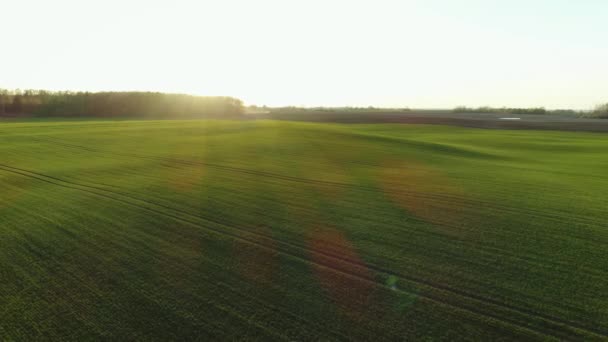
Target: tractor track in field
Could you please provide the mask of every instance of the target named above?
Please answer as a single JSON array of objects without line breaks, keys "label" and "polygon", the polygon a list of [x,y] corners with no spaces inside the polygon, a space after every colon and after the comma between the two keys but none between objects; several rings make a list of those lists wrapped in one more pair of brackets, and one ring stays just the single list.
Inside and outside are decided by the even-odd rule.
[{"label": "tractor track in field", "polygon": [[[131,157],[164,162],[168,162],[173,167],[171,164],[180,164],[192,166],[204,166],[222,169],[243,174],[247,174],[264,177],[268,179],[275,179],[310,184],[319,184],[329,186],[336,186],[345,187],[357,190],[376,192],[384,192],[372,187],[368,187],[351,184],[314,180],[281,175],[265,172],[246,169],[241,168],[227,167],[223,165],[211,164],[189,161],[171,158],[153,157],[142,155],[134,154],[114,153],[72,144],[65,144],[61,142],[59,145],[68,145],[65,147],[70,147],[105,155],[109,157],[116,156]],[[583,220],[570,216],[567,217],[547,214],[532,210],[528,210],[524,212],[519,208],[514,208],[492,204],[482,201],[469,200],[465,201],[462,197],[449,196],[438,194],[429,194],[410,191],[394,191],[393,193],[402,195],[406,194],[413,197],[422,198],[439,203],[441,202],[449,204],[455,200],[460,202],[463,206],[468,201],[468,206],[478,208],[483,207],[518,215],[523,213],[532,217],[540,217],[557,221],[566,219],[587,225],[597,226],[599,223],[591,220]],[[436,222],[435,225],[451,228],[458,228],[445,222]],[[593,274],[596,276],[602,276],[595,270],[588,270],[589,274]],[[515,256],[521,260],[527,262],[535,259],[525,258],[519,256]],[[115,188],[120,188],[110,185],[104,184],[104,186],[109,186]],[[570,236],[579,239],[580,237]]]},{"label": "tractor track in field", "polygon": [[[226,291],[256,303],[257,306],[262,307],[272,312],[280,313],[282,315],[288,316],[291,322],[295,322],[298,327],[306,325],[321,328],[326,333],[338,337],[342,340],[347,341],[348,337],[328,326],[318,322],[314,322],[299,316],[291,311],[279,307],[271,303],[253,296],[249,296],[227,283],[215,281],[207,277],[203,277],[202,281],[215,289]],[[238,313],[239,307],[230,302],[225,303],[221,300],[193,295],[203,303],[211,305],[217,310],[242,322],[249,322],[248,318]],[[197,324],[203,325],[219,338],[224,330],[221,326],[207,320],[196,319]],[[278,336],[281,340],[292,341],[289,338],[267,327],[256,325],[256,328],[268,333],[273,336]],[[6,304],[0,311],[0,320],[11,310]],[[218,269],[222,269],[222,265],[207,259],[206,261]],[[185,267],[189,273],[196,271],[191,266],[180,265],[176,267]],[[21,290],[20,293],[33,290],[34,285]],[[93,289],[85,285],[88,290],[94,292]],[[145,297],[151,297],[146,292]],[[45,318],[51,318],[52,314]],[[154,258],[156,256],[152,255],[150,257]]]},{"label": "tractor track in field", "polygon": [[[390,193],[398,195],[407,195],[415,198],[419,198],[428,200],[445,205],[449,205],[455,201],[462,206],[459,210],[465,208],[465,203],[467,208],[482,208],[482,207],[517,215],[523,214],[532,217],[538,217],[561,222],[565,219],[589,226],[596,226],[600,223],[589,219],[582,219],[571,215],[567,216],[544,213],[536,210],[516,208],[473,199],[466,199],[462,197],[438,194],[430,194],[406,190],[392,191],[379,190],[373,187],[352,184],[324,181],[280,175],[278,174],[240,168],[229,167],[221,165],[189,161],[171,158],[153,157],[135,154],[114,153],[73,144],[61,142],[57,142],[55,138],[51,142],[62,146],[79,149],[105,155],[112,157],[116,156],[129,157],[165,162],[169,163],[167,167],[175,167],[170,164],[181,164],[191,166],[203,166],[222,169],[233,172],[263,177],[267,179],[271,179],[297,182],[305,184],[315,184],[327,186],[336,186],[358,190],[379,193]],[[448,222],[435,222],[434,225],[450,228],[459,228],[452,225]],[[601,276],[597,271],[589,269],[587,272],[596,276]],[[517,256],[518,259],[528,262],[533,259]],[[118,187],[106,184],[95,184],[119,189]],[[575,236],[568,234],[570,237],[585,240],[579,236]],[[50,142],[45,140],[37,139],[42,142]]]},{"label": "tractor track in field", "polygon": [[[271,173],[241,168],[228,167],[221,165],[198,162],[194,162],[171,158],[154,157],[135,154],[115,153],[68,143],[61,142],[57,142],[56,139],[51,139],[51,143],[67,147],[74,148],[105,155],[109,157],[119,156],[128,157],[165,162],[167,167],[176,167],[171,164],[179,164],[191,166],[205,166],[223,169],[229,171],[256,176],[260,176],[270,180],[280,180],[296,182],[307,184],[314,184],[328,186],[337,186],[357,190],[384,194],[389,193],[397,195],[407,195],[412,197],[425,199],[439,203],[448,204],[452,203],[456,201],[464,207],[465,203],[470,208],[479,208],[483,207],[518,215],[523,213],[532,217],[539,217],[556,221],[561,221],[566,219],[587,225],[597,226],[599,223],[592,220],[583,220],[570,216],[559,216],[549,215],[533,210],[529,209],[524,212],[519,208],[498,205],[485,201],[469,199],[465,199],[461,197],[438,194],[430,194],[406,190],[392,191],[379,190],[373,187],[344,183],[332,182],[287,176]],[[434,225],[450,228],[459,228],[446,222],[435,222]],[[99,184],[93,183],[92,184],[119,189],[121,188],[107,184]],[[530,258],[524,258],[520,256],[516,256],[518,259],[528,261]],[[588,270],[588,272],[598,275],[596,271],[592,270]],[[35,139],[41,142],[50,142],[40,139]],[[167,208],[174,210],[180,210],[172,207]],[[107,190],[102,187],[101,190]]]},{"label": "tractor track in field", "polygon": [[[278,307],[270,303],[251,296],[247,296],[231,286],[223,282],[218,283],[208,278],[204,278],[207,283],[215,287],[221,287],[231,292],[245,297],[261,306],[273,311],[279,312],[290,317],[293,322],[298,322],[298,324],[308,324],[314,326],[319,326],[319,322],[313,322],[298,316],[292,312]],[[72,189],[83,191],[124,203],[143,209],[150,210],[157,214],[167,216],[167,214],[148,208],[144,208],[131,202],[127,202],[98,193],[56,183],[47,181],[41,178],[47,177],[58,182],[71,184],[84,187],[90,187],[90,186],[74,183],[32,172],[31,173],[42,177],[30,177],[24,173],[28,171],[24,171],[18,175],[32,178],[55,185]],[[244,322],[249,322],[247,318],[240,315],[234,311],[221,306],[218,301],[206,298],[198,298],[203,301],[212,305],[218,310],[223,312]],[[320,326],[326,332],[335,336],[339,336],[343,340],[349,340],[345,335],[326,326]],[[282,340],[289,341],[291,340],[267,328],[259,326],[258,328],[272,335],[279,336]],[[213,327],[212,331],[217,333],[222,331],[222,327],[207,321],[198,322],[204,324],[211,324]],[[203,229],[209,229],[196,223],[181,219],[183,221]],[[8,311],[8,305],[0,311],[0,320]],[[0,165],[0,170],[11,172],[6,165]],[[221,265],[211,262],[216,267],[221,268]],[[21,291],[26,291],[31,290],[31,288],[25,288]],[[124,197],[130,197],[125,195],[116,193]],[[107,190],[97,189],[102,191],[111,192]],[[139,201],[143,200],[131,197]],[[180,220],[176,217],[172,219]]]},{"label": "tractor track in field", "polygon": [[79,149],[103,155],[118,156],[156,161],[193,166],[208,167],[238,173],[264,177],[270,179],[276,179],[307,184],[314,184],[352,189],[376,193],[388,193],[396,195],[406,195],[438,202],[451,203],[455,201],[460,204],[466,204],[470,207],[478,208],[482,207],[517,215],[524,214],[533,217],[538,217],[561,222],[566,219],[570,221],[575,221],[582,224],[596,226],[599,222],[586,218],[569,215],[561,215],[557,213],[548,213],[537,210],[518,208],[505,205],[500,205],[486,201],[475,199],[437,193],[431,194],[409,190],[400,189],[395,191],[353,184],[303,178],[284,175],[268,172],[211,163],[191,161],[173,158],[160,157],[156,157],[132,153],[123,153],[111,152],[87,147],[75,144],[61,142],[51,138],[50,140],[40,139],[34,139],[43,142],[50,142],[61,146]]},{"label": "tractor track in field", "polygon": [[[293,312],[256,297],[247,295],[233,286],[223,281],[219,281],[203,276],[202,281],[215,289],[220,289],[234,294],[256,303],[256,307],[262,307],[272,312],[280,313],[282,315],[288,316],[291,322],[295,322],[292,326],[302,327],[307,325],[308,327],[313,326],[320,328],[326,333],[340,338],[340,340],[349,341],[348,337],[342,333],[335,330],[325,322],[315,322],[297,315]],[[215,309],[224,313],[243,322],[249,322],[249,319],[238,313],[238,306],[229,301],[225,303],[217,299],[202,297],[192,294],[198,298],[201,302],[212,305]],[[32,292],[36,286],[23,287],[17,294],[13,293],[14,299],[5,304],[0,310],[0,322],[10,311],[10,306],[17,302],[17,298],[23,293]],[[221,326],[209,321],[205,320],[196,319],[197,324],[205,325],[209,329],[218,336],[221,336],[221,332],[225,330]],[[293,341],[281,334],[265,327],[259,326],[260,329],[286,341]],[[172,267],[181,267],[185,269],[184,274],[195,272],[195,268],[190,265],[179,264]],[[216,262],[210,259],[205,259],[209,264],[218,269],[223,269],[223,265]],[[80,278],[71,272],[65,271],[81,283]],[[84,285],[89,291],[98,293],[89,286]],[[156,258],[156,255],[150,254],[149,258]],[[51,315],[44,319],[52,318]]]},{"label": "tractor track in field", "polygon": [[[418,295],[431,301],[458,309],[467,311],[473,314],[520,327],[520,328],[558,338],[580,337],[576,332],[568,331],[563,328],[580,330],[604,338],[608,338],[608,330],[584,326],[577,323],[538,313],[528,309],[520,308],[498,301],[414,277],[396,273],[378,266],[359,263],[322,251],[306,249],[296,244],[267,237],[263,235],[228,226],[224,223],[208,219],[143,199],[98,187],[68,181],[58,178],[6,165],[0,163],[0,169],[9,172],[36,179],[54,185],[89,193],[143,209],[174,219],[188,223],[208,231],[252,244],[262,248],[274,250],[276,248],[260,242],[259,238],[270,240],[277,245],[282,245],[280,252],[288,256],[306,263],[314,263],[307,258],[308,253],[312,252],[333,262],[320,263],[316,261],[317,265],[351,278],[370,283],[380,287],[387,287],[372,277],[352,271],[353,267],[360,269],[370,269],[380,274],[387,275],[396,275],[407,281],[432,290],[449,294],[446,299],[442,295],[427,293]],[[511,316],[521,316],[516,319],[508,318],[494,313],[497,308],[508,311]],[[196,220],[205,221],[232,230],[232,232],[203,225]],[[477,304],[463,305],[466,301],[475,302],[490,306],[485,310],[480,309]],[[531,318],[539,320],[543,328],[529,325]],[[448,299],[455,295],[465,300],[460,302]],[[336,267],[335,261],[344,263],[346,267]],[[244,235],[258,236],[258,240],[249,238]],[[135,201],[146,204],[144,205],[131,202]],[[160,211],[159,207],[170,212]],[[183,218],[184,214],[192,219]],[[294,253],[293,249],[300,251]]]}]

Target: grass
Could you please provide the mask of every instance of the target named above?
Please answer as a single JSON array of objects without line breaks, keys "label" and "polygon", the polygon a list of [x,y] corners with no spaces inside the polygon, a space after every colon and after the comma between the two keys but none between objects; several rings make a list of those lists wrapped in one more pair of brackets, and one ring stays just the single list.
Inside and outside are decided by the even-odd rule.
[{"label": "grass", "polygon": [[447,340],[608,339],[608,234],[606,230],[608,195],[608,140],[604,134],[473,129],[418,125],[349,125],[259,121],[26,121],[0,123],[0,338],[6,340],[59,339],[153,339],[350,340],[443,339]]}]

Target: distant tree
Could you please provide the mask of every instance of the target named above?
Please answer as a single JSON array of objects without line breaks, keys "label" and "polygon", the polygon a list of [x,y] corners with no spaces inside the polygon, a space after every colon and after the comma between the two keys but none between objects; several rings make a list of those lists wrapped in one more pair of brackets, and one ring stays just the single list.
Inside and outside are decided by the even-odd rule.
[{"label": "distant tree", "polygon": [[576,115],[578,114],[577,111],[570,109],[556,109],[549,112],[552,114],[569,115]]},{"label": "distant tree", "polygon": [[601,104],[597,106],[593,112],[594,116],[597,117],[604,118],[608,118],[608,103],[604,103],[606,104]]},{"label": "distant tree", "polygon": [[14,96],[13,99],[11,106],[11,112],[17,114],[23,113],[23,95],[19,94],[18,94]]},{"label": "distant tree", "polygon": [[0,115],[5,115],[6,113],[6,106],[9,102],[9,95],[8,91],[4,89],[0,89]]},{"label": "distant tree", "polygon": [[457,106],[459,107],[455,107],[452,111],[455,113],[467,113],[472,111],[473,110],[465,106]]}]

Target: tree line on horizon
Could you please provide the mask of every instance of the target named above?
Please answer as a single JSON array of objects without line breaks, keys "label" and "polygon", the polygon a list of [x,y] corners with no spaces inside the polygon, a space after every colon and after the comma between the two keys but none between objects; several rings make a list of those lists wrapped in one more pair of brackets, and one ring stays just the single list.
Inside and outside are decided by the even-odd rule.
[{"label": "tree line on horizon", "polygon": [[120,117],[153,118],[238,118],[244,114],[243,101],[232,97],[200,96],[154,92],[83,92],[32,90],[14,90],[0,89],[0,116],[68,117],[107,117],[116,118]]},{"label": "tree line on horizon", "polygon": [[355,112],[409,112],[412,110],[407,107],[398,108],[388,107],[383,107],[367,106],[363,107],[351,106],[342,106],[330,107],[326,106],[306,107],[291,106],[273,107],[262,106],[262,107],[254,105],[248,107],[253,111],[263,111],[270,112],[289,113],[312,112],[346,112],[344,113]]},{"label": "tree line on horizon", "polygon": [[593,117],[600,118],[607,118],[608,120],[608,103],[604,103],[606,104],[603,104],[596,106],[594,111],[591,112],[591,116]]},{"label": "tree line on horizon", "polygon": [[514,114],[564,114],[575,115],[579,117],[596,118],[608,118],[608,103],[604,104],[598,105],[592,110],[588,111],[566,109],[548,110],[543,107],[525,108],[512,108],[504,107],[498,108],[485,106],[475,108],[463,106],[456,107],[452,111],[455,113],[491,113]]},{"label": "tree line on horizon", "polygon": [[[541,107],[527,108],[510,108],[504,107],[500,108],[488,107],[488,106],[473,108],[464,106],[460,106],[453,109],[453,112],[458,113],[497,113],[520,114],[547,114],[548,112],[545,108]],[[574,114],[576,112],[570,111]]]}]

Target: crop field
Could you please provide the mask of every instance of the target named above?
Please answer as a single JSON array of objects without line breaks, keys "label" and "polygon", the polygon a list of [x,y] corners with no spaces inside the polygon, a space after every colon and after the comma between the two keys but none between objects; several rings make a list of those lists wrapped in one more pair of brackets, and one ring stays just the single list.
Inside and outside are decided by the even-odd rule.
[{"label": "crop field", "polygon": [[238,121],[31,121],[0,122],[0,340],[289,340],[596,340],[608,340],[608,136],[601,133],[487,129],[405,124],[337,124],[260,120]]}]

